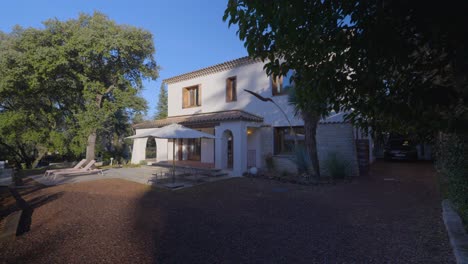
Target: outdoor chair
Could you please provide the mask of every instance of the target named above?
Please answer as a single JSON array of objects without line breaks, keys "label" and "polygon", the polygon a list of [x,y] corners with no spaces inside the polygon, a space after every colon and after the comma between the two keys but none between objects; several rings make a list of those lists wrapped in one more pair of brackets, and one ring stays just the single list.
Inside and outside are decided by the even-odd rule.
[{"label": "outdoor chair", "polygon": [[84,167],[80,169],[65,171],[61,171],[53,173],[54,177],[54,179],[59,175],[76,175],[85,174],[100,173],[102,176],[103,174],[103,170],[94,168],[95,169],[90,168],[95,164],[96,160],[92,160]]},{"label": "outdoor chair", "polygon": [[83,165],[85,164],[87,160],[85,159],[83,159],[72,168],[59,169],[47,170],[46,171],[44,175],[46,177],[50,176],[55,173],[58,172],[73,171],[77,170],[82,169]]}]

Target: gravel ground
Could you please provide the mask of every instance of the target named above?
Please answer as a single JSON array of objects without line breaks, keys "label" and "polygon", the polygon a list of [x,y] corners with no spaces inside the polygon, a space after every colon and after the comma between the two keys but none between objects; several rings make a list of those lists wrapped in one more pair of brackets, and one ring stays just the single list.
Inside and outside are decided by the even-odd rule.
[{"label": "gravel ground", "polygon": [[[36,206],[32,216],[31,230],[9,243],[0,244],[0,263],[357,263],[455,263],[441,217],[440,199],[435,176],[430,164],[424,163],[376,163],[369,176],[350,183],[310,187],[249,178],[236,178],[172,192],[118,179],[79,183],[39,189],[23,196],[29,202],[40,196],[42,202]],[[383,178],[395,178],[390,181]]]}]

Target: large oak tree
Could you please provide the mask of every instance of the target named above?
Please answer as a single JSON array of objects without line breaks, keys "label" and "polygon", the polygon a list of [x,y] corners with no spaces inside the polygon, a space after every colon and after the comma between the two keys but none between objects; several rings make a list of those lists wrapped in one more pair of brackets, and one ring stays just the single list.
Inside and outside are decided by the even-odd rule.
[{"label": "large oak tree", "polygon": [[155,79],[158,75],[158,68],[154,59],[155,51],[151,32],[127,25],[118,25],[100,12],[92,15],[82,14],[76,19],[61,21],[54,19],[46,21],[43,29],[26,29],[16,28],[9,34],[0,34],[0,112],[0,149],[5,153],[30,167],[48,151],[57,150],[63,153],[67,152],[82,153],[86,145],[86,159],[95,159],[96,138],[99,134],[108,135],[126,120],[130,120],[135,113],[146,110],[146,101],[139,95],[145,79]]}]

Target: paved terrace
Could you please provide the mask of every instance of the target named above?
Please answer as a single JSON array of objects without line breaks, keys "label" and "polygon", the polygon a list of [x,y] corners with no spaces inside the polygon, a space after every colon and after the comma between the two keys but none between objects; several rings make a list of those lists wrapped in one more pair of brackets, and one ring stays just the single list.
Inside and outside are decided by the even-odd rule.
[{"label": "paved terrace", "polygon": [[[142,184],[155,186],[162,186],[167,183],[171,183],[172,181],[171,175],[169,167],[149,166],[143,166],[136,168],[113,168],[104,170],[104,175],[96,173],[92,174],[74,175],[60,175],[56,177],[46,177],[42,175],[44,174],[31,176],[32,179],[44,185],[49,186],[68,184],[108,179],[121,179]],[[186,171],[189,172],[197,172],[192,176],[183,175],[186,173],[183,168],[178,168],[176,174],[176,181],[182,184],[184,188],[194,186],[206,182],[210,182],[230,178],[229,176],[211,177],[202,174],[204,173],[203,169],[199,169],[194,171],[192,170]]]}]

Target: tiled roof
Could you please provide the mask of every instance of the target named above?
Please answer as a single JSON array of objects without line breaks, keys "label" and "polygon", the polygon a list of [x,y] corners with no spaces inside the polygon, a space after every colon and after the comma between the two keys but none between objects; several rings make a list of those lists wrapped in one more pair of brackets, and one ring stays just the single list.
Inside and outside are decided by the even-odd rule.
[{"label": "tiled roof", "polygon": [[212,122],[229,121],[236,121],[240,120],[244,121],[263,122],[263,118],[259,116],[240,110],[230,110],[228,111],[222,111],[216,112],[195,114],[191,115],[177,116],[170,117],[163,119],[149,121],[133,125],[133,128],[137,129],[152,128],[156,128],[171,124],[176,123],[186,126],[208,123]]},{"label": "tiled roof", "polygon": [[186,80],[215,73],[239,67],[245,65],[255,63],[261,61],[260,59],[253,59],[248,56],[229,61],[218,64],[197,70],[187,73],[179,75],[164,80],[162,81],[168,84],[179,82]]}]

